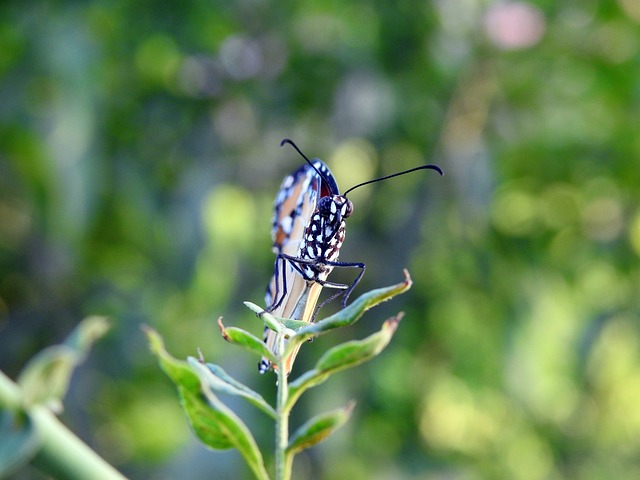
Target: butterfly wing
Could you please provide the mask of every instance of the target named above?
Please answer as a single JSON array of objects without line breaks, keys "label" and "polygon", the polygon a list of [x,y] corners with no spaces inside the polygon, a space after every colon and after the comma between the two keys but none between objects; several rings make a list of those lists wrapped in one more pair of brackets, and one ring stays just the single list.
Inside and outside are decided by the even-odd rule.
[{"label": "butterfly wing", "polygon": [[[275,200],[272,227],[273,250],[276,255],[282,254],[294,257],[298,256],[306,229],[315,210],[319,199],[338,191],[337,183],[327,166],[320,159],[313,159],[314,169],[307,163],[284,179]],[[311,321],[322,286],[314,282],[307,282],[291,264],[278,257],[265,297],[267,308],[279,303],[271,312],[274,316]],[[265,327],[265,342],[270,349],[275,349],[276,333]],[[271,367],[270,362],[263,358],[259,365],[259,370],[262,374]],[[291,365],[287,365],[287,372],[291,370]]]},{"label": "butterfly wing", "polygon": [[[276,255],[283,254],[296,257],[303,239],[304,232],[317,203],[321,190],[322,179],[310,165],[306,164],[295,172],[285,178],[277,195],[274,204],[274,213],[272,223],[272,230],[273,250]],[[273,310],[273,314],[284,314],[286,310],[284,306],[288,295],[298,296],[300,292],[291,291],[292,284],[284,281],[282,276],[294,269],[289,265],[276,265],[268,287],[265,298],[267,307],[272,307],[276,302],[281,302],[277,309]]]},{"label": "butterfly wing", "polygon": [[296,255],[302,241],[302,237],[320,198],[330,195],[338,191],[338,186],[328,167],[320,159],[313,159],[313,166],[306,164],[284,179],[274,202],[274,213],[272,221],[272,236],[274,253],[286,253],[290,255]]}]

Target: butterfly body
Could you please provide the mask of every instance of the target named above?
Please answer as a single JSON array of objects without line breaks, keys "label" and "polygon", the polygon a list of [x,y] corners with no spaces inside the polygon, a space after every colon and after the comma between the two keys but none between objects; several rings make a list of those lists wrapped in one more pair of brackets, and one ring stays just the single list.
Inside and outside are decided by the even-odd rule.
[{"label": "butterfly body", "polygon": [[339,256],[340,250],[345,238],[346,226],[345,220],[351,213],[353,208],[350,201],[338,194],[321,198],[318,207],[311,217],[310,223],[306,229],[303,241],[295,261],[299,267],[304,278],[311,282],[322,282],[326,280]]}]

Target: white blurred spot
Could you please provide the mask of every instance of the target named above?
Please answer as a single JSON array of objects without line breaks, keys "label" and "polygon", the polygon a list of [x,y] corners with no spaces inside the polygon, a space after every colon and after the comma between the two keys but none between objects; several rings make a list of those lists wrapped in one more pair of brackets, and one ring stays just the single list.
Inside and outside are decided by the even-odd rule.
[{"label": "white blurred spot", "polygon": [[269,35],[261,39],[260,46],[262,51],[263,61],[262,69],[260,73],[263,77],[272,78],[278,75],[284,68],[287,62],[288,54],[285,41],[279,35]]},{"label": "white blurred spot", "polygon": [[186,95],[196,97],[208,97],[217,95],[222,91],[223,74],[222,67],[216,59],[206,55],[193,55],[186,58],[182,64],[179,71],[178,80],[179,85]]},{"label": "white blurred spot", "polygon": [[238,80],[246,79],[254,76],[261,70],[263,63],[263,58],[259,43],[254,40],[243,36],[235,35],[227,38],[223,43],[220,52],[220,57],[223,65],[231,77]]},{"label": "white blurred spot", "polygon": [[215,110],[213,121],[215,132],[220,140],[228,145],[242,145],[250,142],[256,136],[257,125],[256,114],[252,105],[245,98],[239,98],[227,102]]},{"label": "white blurred spot", "polygon": [[359,72],[347,76],[338,87],[334,102],[334,120],[338,131],[344,136],[366,136],[384,128],[392,121],[395,110],[395,98],[390,84],[384,79],[376,75]]}]

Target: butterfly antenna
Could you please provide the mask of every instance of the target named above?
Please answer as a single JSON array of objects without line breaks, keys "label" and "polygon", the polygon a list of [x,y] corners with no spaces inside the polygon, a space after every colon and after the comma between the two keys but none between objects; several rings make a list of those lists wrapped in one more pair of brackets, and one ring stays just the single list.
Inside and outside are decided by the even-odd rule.
[{"label": "butterfly antenna", "polygon": [[343,193],[343,196],[346,196],[350,192],[357,188],[373,183],[381,181],[395,177],[403,175],[416,171],[420,170],[429,169],[437,171],[441,176],[444,174],[441,168],[436,165],[429,164],[416,167],[410,169],[385,176],[364,182],[356,185],[350,188]]},{"label": "butterfly antenna", "polygon": [[290,144],[307,162],[311,164],[311,162],[308,158],[297,146],[293,141],[287,138],[286,138],[281,141],[280,145],[281,147],[285,145],[286,144]]},{"label": "butterfly antenna", "polygon": [[318,174],[323,180],[323,181],[329,185],[330,183],[323,173],[318,170],[309,159],[297,146],[292,140],[286,138],[281,141],[280,145],[281,147],[286,144],[290,144],[306,161]]}]

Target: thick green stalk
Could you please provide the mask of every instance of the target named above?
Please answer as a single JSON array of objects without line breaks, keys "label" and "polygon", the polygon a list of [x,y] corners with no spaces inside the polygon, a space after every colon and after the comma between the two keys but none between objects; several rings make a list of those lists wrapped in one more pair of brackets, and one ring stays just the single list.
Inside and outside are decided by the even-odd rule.
[{"label": "thick green stalk", "polygon": [[43,471],[57,478],[75,480],[85,480],[91,478],[109,480],[122,480],[126,478],[92,450],[55,417],[46,407],[37,406],[30,409],[31,416],[42,437],[43,445],[33,460],[33,464]]},{"label": "thick green stalk", "polygon": [[[288,392],[288,380],[285,365],[285,360],[282,355],[278,355],[277,382],[277,406],[276,429],[276,446],[275,456],[276,472],[276,480],[290,480],[291,475],[293,455],[286,451],[288,445],[289,429],[289,416],[290,410],[287,406]],[[278,347],[281,354],[284,350],[284,339],[281,335]]]},{"label": "thick green stalk", "polygon": [[[100,479],[109,480],[122,480],[126,478],[100,457],[61,423],[58,419],[47,407],[36,405],[25,408],[25,412],[29,415],[40,438],[41,446],[31,462],[42,471],[56,478],[72,480]],[[15,409],[20,408],[21,392],[20,388],[0,371],[0,409],[5,408]]]}]

